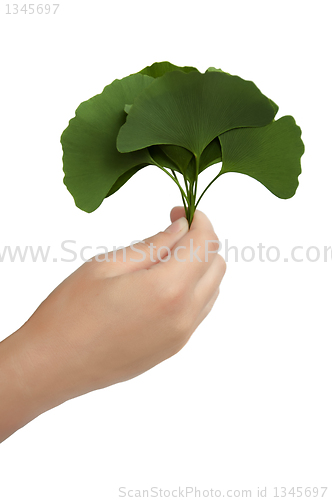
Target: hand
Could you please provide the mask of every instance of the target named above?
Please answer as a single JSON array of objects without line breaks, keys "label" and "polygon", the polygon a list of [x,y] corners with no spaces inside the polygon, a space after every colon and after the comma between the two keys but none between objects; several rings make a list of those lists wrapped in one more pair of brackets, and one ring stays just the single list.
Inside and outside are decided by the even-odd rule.
[{"label": "hand", "polygon": [[[218,239],[209,220],[202,212],[196,211],[190,231],[182,208],[177,207],[171,211],[172,225],[167,229],[123,252],[117,250],[115,263],[112,252],[85,263],[57,287],[39,307],[24,326],[0,344],[0,360],[2,354],[8,361],[7,366],[15,381],[24,420],[16,423],[17,429],[41,413],[71,398],[135,377],[178,352],[187,342],[194,331],[210,311],[219,293],[219,286],[226,269],[225,261],[218,253]],[[197,257],[190,259],[190,238]],[[7,422],[11,418],[7,411]],[[166,261],[161,263],[158,257]]]}]

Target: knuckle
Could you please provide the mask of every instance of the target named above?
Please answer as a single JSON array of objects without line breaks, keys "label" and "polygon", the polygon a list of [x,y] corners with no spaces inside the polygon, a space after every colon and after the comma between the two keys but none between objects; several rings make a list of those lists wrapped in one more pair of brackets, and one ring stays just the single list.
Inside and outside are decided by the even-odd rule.
[{"label": "knuckle", "polygon": [[163,298],[167,305],[172,309],[182,306],[183,303],[185,298],[185,287],[180,283],[172,283],[174,284],[169,284],[163,291]]},{"label": "knuckle", "polygon": [[214,231],[208,230],[210,231],[205,231],[197,232],[193,241],[195,246],[201,248],[196,252],[199,256],[207,261],[209,256],[216,254],[220,249],[220,242],[218,237]]},{"label": "knuckle", "polygon": [[151,259],[152,262],[156,262],[165,258],[167,258],[167,256],[170,252],[170,250],[166,243],[164,245],[160,244],[162,243],[161,236],[165,233],[158,232],[153,239],[149,238],[148,240],[143,240],[132,245],[139,251],[143,252],[148,259]]},{"label": "knuckle", "polygon": [[219,241],[217,237],[206,240],[207,242],[207,248],[209,252],[214,252],[214,253],[218,252],[219,248]]}]

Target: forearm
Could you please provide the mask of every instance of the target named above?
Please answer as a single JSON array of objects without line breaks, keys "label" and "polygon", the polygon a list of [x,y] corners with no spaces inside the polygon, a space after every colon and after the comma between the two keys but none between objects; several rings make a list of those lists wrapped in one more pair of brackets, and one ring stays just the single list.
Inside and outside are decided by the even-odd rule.
[{"label": "forearm", "polygon": [[0,343],[0,443],[4,440],[18,429],[24,425],[30,420],[30,411],[28,407],[26,395],[24,389],[22,373],[20,373],[20,365],[15,334],[13,334]]},{"label": "forearm", "polygon": [[48,351],[40,352],[35,350],[28,326],[24,326],[1,342],[0,343],[0,443],[42,413],[55,406],[62,403],[65,399],[60,394],[54,382],[49,356]]}]

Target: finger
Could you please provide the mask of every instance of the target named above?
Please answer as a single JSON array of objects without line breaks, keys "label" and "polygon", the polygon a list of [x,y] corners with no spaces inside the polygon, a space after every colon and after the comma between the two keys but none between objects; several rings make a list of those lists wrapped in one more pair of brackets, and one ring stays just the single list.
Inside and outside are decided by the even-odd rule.
[{"label": "finger", "polygon": [[213,261],[219,249],[219,241],[207,216],[203,212],[196,210],[190,230],[182,237],[172,249],[170,258],[165,262],[160,262],[150,270],[158,275],[158,279],[170,279],[171,276],[174,281],[182,281],[190,286],[195,286],[198,281],[205,273]]},{"label": "finger", "polygon": [[221,255],[217,254],[210,267],[198,282],[195,288],[194,294],[197,305],[198,310],[204,308],[206,304],[210,301],[211,297],[216,289],[219,288],[221,282],[225,274],[226,270],[226,265],[225,261]]},{"label": "finger", "polygon": [[[142,269],[147,269],[160,262],[169,256],[170,258],[172,249],[177,242],[188,232],[188,223],[185,217],[181,217],[172,223],[169,227],[153,236],[136,243],[134,242],[129,246],[118,250],[114,252],[109,252],[108,257],[110,262],[118,263],[119,271],[121,268],[121,273],[126,272],[133,272]],[[112,274],[114,274],[114,266],[112,266]]]},{"label": "finger", "polygon": [[198,316],[194,325],[194,329],[196,330],[197,328],[207,316],[211,311],[219,295],[220,291],[219,286],[215,291],[212,296],[208,302],[201,311]]},{"label": "finger", "polygon": [[183,206],[177,206],[173,208],[170,213],[170,218],[172,222],[173,222],[179,218],[181,217],[185,217],[185,211]]}]

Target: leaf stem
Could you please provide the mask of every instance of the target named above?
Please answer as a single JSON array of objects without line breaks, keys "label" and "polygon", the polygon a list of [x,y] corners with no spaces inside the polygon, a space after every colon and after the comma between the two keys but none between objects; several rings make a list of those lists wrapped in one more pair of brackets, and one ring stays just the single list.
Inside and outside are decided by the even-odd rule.
[{"label": "leaf stem", "polygon": [[195,206],[195,210],[196,209],[199,203],[199,202],[207,190],[217,178],[223,174],[225,172],[220,171],[215,177],[207,186],[203,191],[198,200]]},{"label": "leaf stem", "polygon": [[[188,220],[188,207],[187,207],[185,199],[183,194],[181,190],[182,201],[184,206],[186,217]],[[179,182],[176,174],[174,170],[173,169],[171,170],[176,180]]]},{"label": "leaf stem", "polygon": [[181,186],[178,180],[174,177],[163,167],[156,163],[155,163],[157,167],[164,171],[177,185],[179,188],[183,197],[187,200],[187,204],[188,203],[188,199],[187,196]]},{"label": "leaf stem", "polygon": [[184,179],[187,193],[189,193],[189,189],[187,177],[186,178],[185,174],[182,175],[184,175]]},{"label": "leaf stem", "polygon": [[195,155],[195,164],[196,170],[194,194],[194,203],[195,203],[197,192],[198,177],[199,173],[199,166],[200,158]]},{"label": "leaf stem", "polygon": [[174,169],[170,169],[172,174],[165,168],[155,162],[155,165],[167,174],[177,185],[181,193],[182,200],[185,211],[186,217],[188,221],[189,229],[191,225],[193,220],[195,210],[196,210],[199,203],[205,193],[217,178],[221,176],[225,172],[220,171],[209,184],[208,184],[199,197],[196,203],[198,181],[199,169],[200,158],[195,155],[195,178],[192,182],[186,177],[185,173],[183,174],[186,192],[185,192],[180,183]]},{"label": "leaf stem", "polygon": [[187,181],[186,183],[188,198],[188,213],[189,217],[187,217],[189,225],[189,229],[193,220],[195,209],[196,209],[195,202],[197,194],[198,177],[199,173],[199,167],[200,157],[195,156],[195,178],[193,182],[189,182],[189,188]]}]

